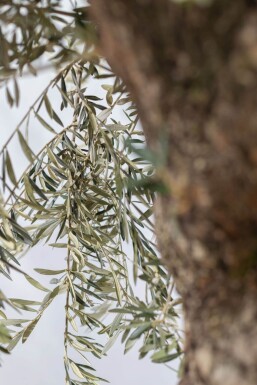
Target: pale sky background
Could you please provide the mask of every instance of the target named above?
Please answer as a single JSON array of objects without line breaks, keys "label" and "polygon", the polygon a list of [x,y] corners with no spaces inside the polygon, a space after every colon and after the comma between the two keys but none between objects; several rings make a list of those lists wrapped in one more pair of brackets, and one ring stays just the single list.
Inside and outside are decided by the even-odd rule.
[{"label": "pale sky background", "polygon": [[[59,296],[52,303],[28,340],[24,345],[20,344],[16,347],[10,356],[2,355],[3,364],[0,370],[0,385],[64,385],[63,350],[64,310],[64,296]],[[111,385],[174,385],[178,382],[175,373],[163,365],[151,363],[150,358],[138,359],[137,345],[127,354],[123,356],[124,346],[118,343],[109,351],[108,358],[94,361],[99,376],[109,379]],[[26,77],[20,81],[21,91],[21,102],[19,108],[8,108],[3,90],[0,90],[0,148],[35,99],[46,86],[51,77],[51,70],[43,73],[38,78]],[[61,269],[65,262],[62,249],[54,249],[42,245],[32,249],[22,261],[22,269],[40,280],[43,284],[49,282],[49,278],[42,276],[35,276],[34,267]],[[9,281],[0,275],[0,286],[6,295],[10,297],[39,300],[43,299],[44,293],[34,289],[20,274],[13,274],[13,283]],[[48,133],[45,129],[36,130],[36,124],[30,132],[30,145],[34,148],[41,148],[50,138]],[[26,164],[25,160],[18,151],[18,147],[14,140],[10,148],[10,152],[15,165],[15,170],[18,176]],[[23,316],[30,318],[31,314],[27,313]],[[17,313],[16,318],[21,318]],[[58,103],[56,109],[60,108]]]}]

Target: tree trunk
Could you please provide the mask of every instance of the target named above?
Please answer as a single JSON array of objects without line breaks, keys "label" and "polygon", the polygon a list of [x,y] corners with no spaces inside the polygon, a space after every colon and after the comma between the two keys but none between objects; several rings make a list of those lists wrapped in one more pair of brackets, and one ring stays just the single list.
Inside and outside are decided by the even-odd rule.
[{"label": "tree trunk", "polygon": [[257,379],[257,143],[257,11],[254,1],[238,0],[218,0],[197,2],[189,1],[181,3],[169,0],[92,0],[92,13],[99,26],[101,47],[112,67],[123,79],[135,100],[149,145],[163,153],[168,147],[166,163],[157,168],[157,177],[165,181],[169,192],[159,197],[156,204],[156,227],[161,253],[176,282],[177,287],[183,299],[186,325],[185,368],[181,385],[257,385]]}]

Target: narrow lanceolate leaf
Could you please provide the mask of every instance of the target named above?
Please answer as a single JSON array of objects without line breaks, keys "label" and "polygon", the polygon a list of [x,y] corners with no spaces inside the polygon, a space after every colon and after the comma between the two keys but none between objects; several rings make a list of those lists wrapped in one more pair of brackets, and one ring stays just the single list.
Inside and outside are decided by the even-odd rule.
[{"label": "narrow lanceolate leaf", "polygon": [[[2,339],[3,335],[1,332],[1,329],[0,331],[0,342],[4,343],[8,342],[10,339],[9,335],[8,337],[7,335],[5,339],[6,342],[2,341],[1,341],[3,338]],[[11,354],[10,353],[7,349],[0,345],[0,352],[7,354]]]},{"label": "narrow lanceolate leaf", "polygon": [[122,302],[122,293],[120,283],[113,269],[112,268],[112,272],[114,280],[115,288],[117,296],[118,302],[121,306]]},{"label": "narrow lanceolate leaf", "polygon": [[74,106],[69,98],[68,97],[66,92],[65,94],[65,91],[57,85],[57,87],[62,96],[63,103],[65,107],[69,104],[73,109],[74,107]]},{"label": "narrow lanceolate leaf", "polygon": [[132,340],[137,339],[145,332],[151,327],[151,322],[147,322],[143,324],[134,330],[134,332],[130,335],[129,339]]},{"label": "narrow lanceolate leaf", "polygon": [[20,96],[19,87],[16,79],[14,76],[14,86],[15,102],[17,107],[18,107],[20,98]]},{"label": "narrow lanceolate leaf", "polygon": [[24,330],[22,337],[22,343],[26,342],[26,341],[36,326],[36,325],[40,319],[41,318],[41,314],[39,314],[34,320],[30,322],[26,328]]},{"label": "narrow lanceolate leaf", "polygon": [[42,199],[47,201],[48,199],[41,189],[37,186],[35,182],[30,178],[29,177],[29,182],[36,194],[40,196]]},{"label": "narrow lanceolate leaf", "polygon": [[29,178],[26,174],[25,174],[23,178],[26,193],[29,199],[37,205],[37,201],[34,196],[33,191],[33,189],[30,183]]},{"label": "narrow lanceolate leaf", "polygon": [[165,353],[165,349],[164,349],[160,351],[155,353],[151,356],[152,361],[156,363],[165,363],[173,360],[177,358],[181,355],[181,353],[177,353],[169,354],[166,352]]},{"label": "narrow lanceolate leaf", "polygon": [[35,115],[38,120],[46,129],[52,133],[56,134],[54,133],[56,133],[54,129],[42,118],[39,114],[35,112]]},{"label": "narrow lanceolate leaf", "polygon": [[99,113],[97,117],[100,121],[104,122],[110,115],[112,112],[112,108],[108,108],[106,109],[100,113]]},{"label": "narrow lanceolate leaf", "polygon": [[102,351],[102,355],[105,355],[111,348],[115,343],[120,334],[120,332],[118,332],[112,336],[107,343]]},{"label": "narrow lanceolate leaf", "polygon": [[5,318],[3,319],[7,319],[7,317],[3,311],[1,309],[0,311],[0,317]]},{"label": "narrow lanceolate leaf", "polygon": [[64,126],[61,120],[54,110],[53,111],[53,118],[61,127],[65,127]]},{"label": "narrow lanceolate leaf", "polygon": [[10,353],[18,343],[22,337],[23,331],[21,331],[19,332],[14,336],[9,344],[8,343],[7,349]]},{"label": "narrow lanceolate leaf", "polygon": [[33,152],[32,151],[27,143],[27,142],[24,138],[21,132],[19,130],[18,132],[18,136],[21,147],[24,153],[24,154],[30,162],[33,162],[34,158]]},{"label": "narrow lanceolate leaf", "polygon": [[6,170],[5,155],[5,151],[3,151],[2,158],[2,174],[3,188],[3,192],[5,192],[6,184]]},{"label": "narrow lanceolate leaf", "polygon": [[49,292],[49,290],[42,285],[36,280],[30,276],[26,274],[24,274],[24,276],[28,281],[29,283],[38,289],[46,292]]},{"label": "narrow lanceolate leaf", "polygon": [[1,245],[0,247],[0,258],[1,256],[4,261],[7,261],[7,259],[11,259],[12,261],[18,265],[20,265],[20,264],[16,258],[6,249],[4,249]]},{"label": "narrow lanceolate leaf", "polygon": [[24,323],[28,322],[31,320],[23,319],[3,319],[1,320],[0,321],[0,325],[9,326],[17,326],[21,325],[20,326]]},{"label": "narrow lanceolate leaf", "polygon": [[29,300],[14,298],[9,299],[11,300],[12,304],[17,305],[17,304],[20,305],[27,305],[38,306],[42,304],[40,303],[42,302]]},{"label": "narrow lanceolate leaf", "polygon": [[[49,200],[48,199],[45,195],[35,183],[32,179],[31,179],[25,174],[23,177],[25,188],[27,194],[31,201],[35,203],[37,205],[39,205],[38,201],[39,200],[35,198],[34,193],[35,193],[45,200]],[[44,209],[44,207],[41,208]]]},{"label": "narrow lanceolate leaf", "polygon": [[6,166],[8,175],[11,181],[15,186],[17,183],[13,167],[10,156],[8,150],[6,150]]},{"label": "narrow lanceolate leaf", "polygon": [[62,284],[59,284],[61,285],[55,287],[53,290],[54,291],[48,292],[48,293],[44,298],[40,308],[39,311],[41,312],[47,308],[56,296],[57,296],[61,293],[67,288],[66,285]]},{"label": "narrow lanceolate leaf", "polygon": [[6,87],[6,92],[7,100],[9,104],[12,108],[14,101],[14,100],[10,92],[8,87]]},{"label": "narrow lanceolate leaf", "polygon": [[47,95],[45,95],[44,98],[44,103],[48,114],[52,119],[53,117],[53,110],[51,104]]},{"label": "narrow lanceolate leaf", "polygon": [[73,371],[76,376],[82,379],[86,378],[85,377],[84,375],[76,364],[72,361],[71,360],[70,365]]},{"label": "narrow lanceolate leaf", "polygon": [[17,233],[23,240],[25,243],[31,246],[33,244],[33,240],[32,239],[26,230],[23,228],[16,222],[12,219],[9,220],[13,228],[13,231]]},{"label": "narrow lanceolate leaf", "polygon": [[26,199],[22,198],[19,199],[22,201],[26,206],[27,204],[27,206],[40,211],[48,211],[45,207],[41,205],[36,201],[30,201]]},{"label": "narrow lanceolate leaf", "polygon": [[34,270],[38,273],[44,275],[57,275],[65,272],[65,270],[51,270],[45,269],[35,268]]}]

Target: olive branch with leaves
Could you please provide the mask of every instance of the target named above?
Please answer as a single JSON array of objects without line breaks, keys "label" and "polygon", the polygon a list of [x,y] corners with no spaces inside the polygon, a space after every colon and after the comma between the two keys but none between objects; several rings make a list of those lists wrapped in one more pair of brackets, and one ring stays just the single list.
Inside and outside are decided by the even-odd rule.
[{"label": "olive branch with leaves", "polygon": [[[69,34],[65,37],[66,47],[62,41],[65,32],[60,32],[52,44],[60,45],[67,64],[48,85],[29,110],[3,146],[0,152],[2,169],[1,176],[2,201],[0,207],[0,272],[8,278],[13,268],[18,270],[27,279],[28,283],[46,293],[42,301],[6,297],[0,291],[0,350],[6,353],[11,351],[19,341],[26,342],[47,308],[59,295],[65,294],[64,362],[67,385],[96,384],[103,379],[95,372],[89,356],[100,358],[105,355],[121,334],[127,352],[141,338],[140,359],[150,353],[153,362],[166,363],[182,355],[182,340],[177,324],[179,300],[173,298],[173,284],[157,253],[154,234],[152,208],[156,193],[147,187],[154,176],[154,165],[144,158],[144,152],[136,153],[136,148],[145,146],[144,135],[138,123],[137,111],[121,80],[116,76],[102,58],[94,56],[92,40],[83,46],[82,54],[78,54],[82,37],[91,36],[93,28],[84,28],[78,19],[87,14],[86,8],[75,8],[71,13],[61,10],[59,2],[27,2],[28,14],[35,13],[34,17],[43,27],[42,20],[56,20],[62,16],[74,17],[73,22],[64,18],[65,27],[69,26]],[[57,270],[35,268],[35,273],[51,277],[52,290],[43,286],[38,279],[27,274],[20,266],[24,253],[43,241],[54,249],[59,248],[63,250],[66,266]],[[2,64],[2,86],[6,88],[9,105],[19,104],[19,88],[16,77],[26,64],[31,71],[31,58],[35,61],[32,50],[24,64],[11,54]],[[31,122],[37,121],[39,130],[47,129],[53,137],[37,154],[28,141]],[[9,147],[14,138],[18,139],[20,150],[29,162],[26,169],[18,179],[15,172],[15,162]],[[6,6],[0,6],[0,20],[8,22],[11,16],[14,22],[22,8],[10,0]],[[31,45],[24,41],[23,51],[40,48],[41,37],[30,33],[30,25],[24,23],[24,34],[32,39]],[[33,319],[8,319],[8,306],[35,314]],[[138,279],[145,283],[145,299],[134,294],[134,286]],[[100,85],[104,96],[89,95],[88,83]],[[61,114],[65,110],[71,121],[65,126]],[[101,344],[92,334],[105,335],[105,344]],[[16,49],[13,39],[12,48],[4,52],[6,56],[12,50],[19,54],[20,46]],[[15,92],[13,96],[8,87],[12,77],[15,85]],[[127,244],[132,246],[132,257],[126,252]],[[59,98],[60,112],[56,110],[56,94]],[[6,40],[5,45],[12,43],[2,33],[1,38]],[[122,123],[115,118],[118,113],[122,118]],[[45,31],[51,27],[46,22]],[[43,55],[47,48],[38,55]]]}]

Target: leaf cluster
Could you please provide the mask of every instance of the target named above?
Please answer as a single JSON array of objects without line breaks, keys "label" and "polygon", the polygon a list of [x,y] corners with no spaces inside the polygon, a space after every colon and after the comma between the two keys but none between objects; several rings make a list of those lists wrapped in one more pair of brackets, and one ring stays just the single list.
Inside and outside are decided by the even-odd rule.
[{"label": "leaf cluster", "polygon": [[[4,310],[0,310],[0,342],[2,351],[9,352],[19,343],[27,340],[48,307],[60,295],[65,295],[64,363],[67,385],[96,384],[103,379],[96,374],[89,357],[102,358],[121,335],[127,352],[140,339],[140,359],[150,353],[153,362],[164,363],[182,356],[181,338],[177,325],[178,312],[175,307],[180,303],[174,298],[172,282],[157,253],[153,225],[153,203],[155,198],[154,177],[154,165],[146,156],[144,135],[138,123],[137,111],[121,80],[115,76],[103,59],[82,58],[71,55],[67,56],[67,64],[48,85],[13,132],[0,151],[1,161],[1,186],[4,199],[0,209],[0,273],[10,279],[10,268],[18,270],[26,279],[28,283],[44,293],[42,300],[7,298],[1,293],[0,304]],[[60,1],[25,1],[20,5],[13,1],[7,1],[1,10],[0,19],[11,25],[10,34],[5,31],[1,35],[8,46],[8,55],[0,64],[5,74],[28,65],[54,47],[60,47],[59,52],[68,52],[72,47],[79,47],[78,24],[84,40],[89,30],[78,19],[86,16],[86,9],[74,8],[71,15],[65,14],[64,28],[60,29],[61,18]],[[26,251],[43,242],[46,246],[63,250],[64,265],[57,270],[36,268],[33,277],[19,268],[20,258]],[[38,152],[29,144],[30,128],[36,121],[39,130],[47,130],[52,138]],[[21,175],[17,176],[15,161],[9,148],[14,138],[18,139],[20,151],[27,160],[28,166]],[[5,303],[21,312],[28,312],[32,317],[9,319],[4,308]],[[135,292],[135,285],[138,280],[144,283],[145,296],[138,297]],[[88,84],[101,87],[102,96],[91,95]],[[22,21],[24,15],[39,26],[33,35],[30,23]],[[15,98],[7,90],[7,98],[11,106],[19,97],[18,85]],[[50,277],[50,287],[43,286],[40,281],[41,275]],[[14,36],[14,30],[20,29],[22,46]],[[32,53],[35,47],[40,53],[35,59]],[[63,116],[64,109],[71,120],[66,122]],[[91,44],[86,42],[86,52],[90,54]],[[106,343],[101,343],[92,333],[100,336]],[[63,54],[54,58],[62,60],[66,58]],[[55,106],[58,97],[60,109]],[[122,123],[116,118],[122,114]],[[68,17],[73,17],[73,21],[69,24]],[[65,39],[70,42],[63,48]]]},{"label": "leaf cluster", "polygon": [[[45,63],[45,58],[56,66],[73,60],[83,56],[83,53],[91,51],[92,56],[92,44],[95,39],[95,28],[88,16],[88,7],[70,7],[71,9],[67,11],[64,7],[63,1],[59,0],[47,0],[43,1],[33,0],[28,0],[20,2],[13,0],[8,0],[0,5],[0,82],[16,75],[17,71],[21,74],[26,70],[35,75],[37,70],[39,59]],[[15,94],[11,93],[10,88],[6,88],[7,97],[10,103],[18,103],[17,98],[17,82],[15,82]]]}]

